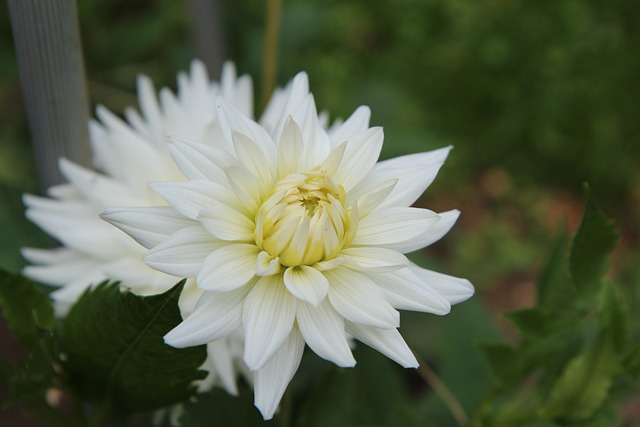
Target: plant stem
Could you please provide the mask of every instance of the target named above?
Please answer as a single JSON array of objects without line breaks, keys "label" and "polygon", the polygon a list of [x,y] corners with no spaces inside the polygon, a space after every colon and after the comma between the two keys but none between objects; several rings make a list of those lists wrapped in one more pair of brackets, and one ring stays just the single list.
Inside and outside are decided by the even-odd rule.
[{"label": "plant stem", "polygon": [[262,111],[266,106],[275,86],[278,55],[278,32],[281,8],[281,0],[267,0],[266,21],[263,53],[262,88]]},{"label": "plant stem", "polygon": [[421,359],[419,355],[414,352],[414,354],[419,364],[417,371],[418,373],[428,385],[432,388],[449,410],[460,427],[465,427],[469,425],[469,419],[464,409],[456,397],[434,371]]}]

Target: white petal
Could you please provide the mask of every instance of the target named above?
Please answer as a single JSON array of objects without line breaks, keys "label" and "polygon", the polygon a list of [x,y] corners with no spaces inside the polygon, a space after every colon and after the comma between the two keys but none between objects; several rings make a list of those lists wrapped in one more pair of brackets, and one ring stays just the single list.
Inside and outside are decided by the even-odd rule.
[{"label": "white petal", "polygon": [[424,233],[405,243],[407,252],[409,252],[428,246],[441,239],[453,226],[457,220],[461,211],[455,210],[445,212],[437,214],[440,218],[437,222]]},{"label": "white petal", "polygon": [[197,276],[203,265],[204,260],[213,252],[228,243],[215,240],[200,224],[182,229],[173,234],[167,239],[149,251],[144,257],[144,261],[151,267],[155,269],[177,277],[193,277]]},{"label": "white petal", "polygon": [[359,216],[364,217],[376,208],[380,207],[390,194],[399,180],[396,179],[383,182],[377,186],[370,188],[368,193],[364,194],[357,200],[358,206]]},{"label": "white petal", "polygon": [[399,326],[399,314],[386,299],[381,289],[366,276],[343,267],[339,267],[324,273],[330,284],[328,295],[331,303],[338,312],[347,319],[353,322],[381,328],[394,328]]},{"label": "white petal", "polygon": [[67,160],[61,157],[58,162],[60,171],[68,181],[74,185],[83,195],[86,199],[92,201],[99,209],[103,209],[109,206],[119,205],[134,206],[139,204],[139,198],[133,195],[125,183],[116,180],[105,176]]},{"label": "white petal", "polygon": [[277,173],[277,179],[282,179],[292,173],[299,172],[297,169],[297,164],[304,146],[301,133],[299,128],[295,121],[289,116],[286,121],[278,144]]},{"label": "white petal", "polygon": [[255,227],[254,223],[242,213],[232,207],[218,202],[214,207],[203,208],[198,215],[198,219],[207,230],[214,236],[219,239],[228,241],[247,242],[252,241]]},{"label": "white petal", "polygon": [[142,253],[138,256],[131,254],[101,265],[101,270],[109,279],[121,282],[121,286],[127,288],[137,295],[154,295],[168,290],[180,280],[178,277],[168,275],[153,269],[146,265],[142,259]]},{"label": "white petal", "polygon": [[235,166],[225,170],[229,183],[239,201],[239,203],[244,209],[244,211],[248,216],[256,213],[261,203],[261,192],[264,185],[253,173],[243,166]]},{"label": "white petal", "polygon": [[80,260],[87,257],[77,252],[64,247],[60,247],[51,249],[27,248],[21,248],[21,254],[30,264],[58,264],[66,262],[71,262],[75,260]]},{"label": "white petal", "polygon": [[344,318],[338,314],[328,301],[324,300],[319,306],[315,307],[303,301],[298,301],[296,320],[306,342],[313,351],[321,357],[332,362],[341,367],[350,367],[354,366],[356,362],[350,350],[345,331]]},{"label": "white petal", "polygon": [[223,169],[234,165],[236,161],[233,156],[224,150],[214,146],[174,136],[170,137],[171,142],[168,146],[169,151],[174,160],[181,171],[186,177],[192,180],[207,180],[215,182],[219,182],[225,178]]},{"label": "white petal", "polygon": [[449,314],[451,307],[450,303],[425,281],[420,278],[409,268],[405,268],[400,270],[388,273],[379,273],[369,276],[374,282],[382,288],[388,300],[395,308],[416,311],[425,312],[440,315]]},{"label": "white petal", "polygon": [[474,286],[466,279],[459,278],[424,269],[415,265],[409,267],[418,277],[434,289],[451,304],[456,304],[466,300],[474,294]]},{"label": "white petal", "polygon": [[183,289],[179,297],[178,305],[180,310],[181,315],[183,319],[190,315],[194,310],[200,298],[206,291],[198,288],[196,282],[194,278],[188,278],[185,282]]},{"label": "white petal", "polygon": [[369,107],[365,106],[360,106],[355,111],[345,122],[335,128],[330,130],[329,133],[333,147],[336,147],[345,141],[349,140],[355,136],[363,132],[369,128],[369,122],[371,114]]},{"label": "white petal", "polygon": [[167,206],[156,207],[129,207],[125,208],[111,207],[99,216],[119,228],[133,238],[144,247],[151,248],[157,245],[179,229],[197,224],[196,222],[182,215],[172,208]]},{"label": "white petal", "polygon": [[356,198],[367,193],[369,189],[391,179],[397,179],[398,182],[386,200],[382,203],[381,207],[394,206],[411,206],[433,181],[452,147],[446,147],[433,151],[402,156],[380,162],[373,166],[371,171],[352,192],[351,196]]},{"label": "white petal", "polygon": [[223,338],[240,326],[242,309],[244,301],[251,288],[249,285],[233,291],[221,293],[213,292],[205,292],[198,302],[193,312],[177,326],[164,336],[164,341],[173,347],[181,348],[200,345]]},{"label": "white petal", "polygon": [[344,157],[338,170],[334,176],[335,182],[340,183],[348,192],[357,184],[370,172],[378,159],[383,143],[384,136],[382,128],[378,127],[369,129],[361,134],[354,137],[348,141]]},{"label": "white petal", "polygon": [[194,180],[185,182],[169,182],[155,183],[151,184],[151,188],[166,200],[176,210],[185,216],[191,219],[197,219],[200,212],[203,208],[214,206],[220,202],[233,205],[235,197],[229,189],[222,185],[210,181],[200,180]]},{"label": "white petal", "polygon": [[243,327],[245,331],[245,343],[244,360],[251,370],[259,369],[267,363],[280,348],[291,332],[294,322],[297,299],[286,290],[281,274],[261,277],[249,295],[247,296],[243,310]]},{"label": "white petal", "polygon": [[238,391],[235,378],[235,370],[233,364],[233,355],[230,350],[226,339],[222,339],[207,343],[207,359],[212,365],[214,374],[219,378],[224,389],[230,394],[234,396],[238,396]]},{"label": "white petal", "polygon": [[338,267],[342,265],[346,262],[345,258],[341,257],[337,257],[330,260],[318,262],[312,266],[314,268],[321,272],[331,270]]},{"label": "white petal", "polygon": [[309,266],[302,265],[297,267],[288,267],[284,274],[284,282],[287,288],[293,295],[302,300],[310,303],[316,307],[327,295],[329,284],[323,273]]},{"label": "white petal", "polygon": [[304,148],[298,161],[298,168],[301,170],[310,170],[321,164],[331,151],[331,145],[328,136],[320,124],[318,118],[313,96],[309,94],[300,107],[291,115],[301,131]]},{"label": "white petal", "polygon": [[222,131],[226,139],[231,143],[233,139],[232,134],[234,131],[244,135],[254,142],[261,150],[267,159],[270,165],[272,165],[275,154],[276,147],[267,132],[258,124],[243,114],[230,104],[222,97],[219,96],[216,99],[219,122]]},{"label": "white petal", "polygon": [[260,250],[255,245],[245,244],[231,244],[223,247],[213,252],[205,259],[200,272],[197,277],[197,283],[200,288],[211,291],[229,291],[235,289],[244,285],[254,277],[255,273],[257,257]]},{"label": "white petal", "polygon": [[139,75],[137,79],[138,98],[141,111],[149,125],[146,127],[154,133],[149,135],[150,141],[157,142],[163,140],[162,130],[163,132],[162,114],[158,102],[155,89],[152,80],[147,76],[143,75]]},{"label": "white petal", "polygon": [[345,257],[347,261],[347,266],[357,271],[370,272],[385,272],[397,270],[406,267],[410,264],[408,259],[400,253],[394,250],[378,247],[349,247],[341,251],[340,255]]},{"label": "white petal", "polygon": [[365,217],[360,219],[357,232],[351,245],[379,246],[404,253],[408,252],[407,248],[413,248],[415,238],[427,232],[441,218],[435,213],[426,209],[403,207],[395,207],[375,210]]},{"label": "white petal", "polygon": [[268,105],[261,120],[267,129],[273,127],[274,131],[273,134],[276,141],[280,140],[280,135],[288,117],[293,115],[300,107],[309,94],[309,86],[307,74],[300,71],[291,81],[283,92],[275,93]]},{"label": "white petal", "polygon": [[[99,259],[108,259],[119,256],[127,246],[123,246],[123,240],[128,240],[121,232],[110,225],[102,221],[96,216],[77,216],[72,213],[59,213],[47,212],[35,209],[28,209],[25,213],[27,218],[69,248],[94,256]],[[95,242],[100,242],[99,246]]]},{"label": "white petal", "polygon": [[85,291],[93,285],[100,283],[107,279],[100,271],[94,271],[86,275],[78,276],[72,281],[67,283],[63,286],[49,294],[54,303],[54,310],[57,317],[64,317]]},{"label": "white petal", "polygon": [[381,329],[354,324],[350,322],[346,322],[346,328],[347,332],[359,340],[377,350],[406,368],[417,368],[419,365],[412,352],[397,329]]},{"label": "white petal", "polygon": [[295,329],[293,329],[278,351],[265,366],[255,372],[255,381],[254,385],[255,393],[255,405],[261,412],[266,421],[272,418],[285,391],[287,386],[293,377],[299,366],[303,354],[304,346],[304,341],[300,333]]},{"label": "white petal", "polygon": [[259,146],[246,136],[233,130],[232,135],[235,151],[240,164],[247,168],[251,173],[257,177],[257,183],[261,184],[260,193],[267,191],[270,187],[273,178],[271,169],[272,167],[269,160],[261,150]]},{"label": "white petal", "polygon": [[265,251],[261,251],[258,255],[257,259],[256,270],[256,274],[262,276],[267,276],[279,273],[281,269],[281,265],[278,257],[273,257]]},{"label": "white petal", "polygon": [[[24,276],[41,283],[57,286],[65,286],[75,279],[83,277],[91,277],[100,276],[100,261],[94,258],[81,255],[74,251],[75,255],[73,259],[52,263],[47,265],[30,265],[23,268],[22,273]],[[86,285],[90,284],[87,281]]]},{"label": "white petal", "polygon": [[24,194],[22,198],[23,202],[28,208],[57,213],[61,213],[65,214],[71,212],[75,215],[95,215],[96,208],[85,200],[60,200],[36,196],[28,194]]}]

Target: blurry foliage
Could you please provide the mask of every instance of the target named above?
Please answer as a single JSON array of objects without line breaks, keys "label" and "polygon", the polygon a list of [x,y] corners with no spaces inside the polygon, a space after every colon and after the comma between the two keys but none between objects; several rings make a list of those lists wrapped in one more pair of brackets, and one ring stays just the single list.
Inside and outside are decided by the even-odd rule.
[{"label": "blurry foliage", "polygon": [[[640,90],[640,61],[636,53],[640,38],[640,10],[633,1],[582,1],[454,0],[314,1],[285,1],[281,42],[283,80],[299,69],[308,70],[320,104],[333,113],[348,114],[359,102],[373,106],[374,122],[383,124],[388,132],[386,151],[388,155],[449,144],[457,146],[451,161],[462,178],[471,178],[487,168],[501,167],[516,178],[517,184],[532,183],[568,187],[577,195],[582,181],[590,181],[606,203],[619,203],[628,195],[633,181],[639,178],[635,162],[640,153]],[[257,37],[238,21],[233,38],[248,39]],[[238,56],[255,60],[255,50],[246,49],[247,42],[241,44]],[[259,1],[248,1],[245,6],[259,9]],[[258,14],[253,31],[261,27]]]},{"label": "blurry foliage", "polygon": [[[422,259],[423,265],[470,279],[492,299],[504,298],[501,285],[513,288],[515,276],[530,280],[537,265],[543,261],[549,234],[566,215],[572,229],[581,181],[590,180],[609,214],[615,215],[627,233],[621,242],[627,253],[637,247],[640,174],[636,164],[640,154],[640,8],[632,0],[540,0],[375,0],[284,0],[281,29],[279,83],[284,84],[296,71],[307,70],[319,108],[326,108],[333,117],[347,117],[360,103],[372,106],[372,124],[385,126],[385,158],[452,144],[456,146],[424,204],[435,210],[462,209],[460,224]],[[578,425],[576,420],[593,414],[590,425],[614,425],[609,401],[602,390],[614,395],[640,377],[640,351],[623,346],[629,335],[637,340],[640,315],[639,260],[637,254],[618,257],[620,290],[600,281],[582,302],[593,307],[589,315],[570,317],[566,307],[577,302],[561,301],[550,318],[536,310],[550,310],[545,303],[509,318],[526,333],[520,344],[497,344],[487,353],[502,382],[493,386],[494,401],[478,402],[490,383],[490,372],[475,350],[480,341],[496,341],[498,334],[487,309],[476,300],[456,308],[445,320],[404,312],[402,330],[411,346],[435,367],[471,414],[480,408],[477,424],[494,425],[522,408],[547,410],[548,418],[535,426]],[[135,103],[135,76],[141,72],[152,76],[157,86],[175,86],[175,71],[186,69],[192,56],[185,3],[168,0],[78,0],[86,64],[92,101],[118,112]],[[297,421],[318,426],[335,418],[389,425],[454,425],[436,396],[411,374],[391,368],[391,363],[368,349],[358,348],[355,356],[362,361],[354,370],[338,370],[323,361],[310,362],[308,356],[291,386]],[[0,8],[0,200],[0,267],[14,271],[22,264],[17,249],[25,245],[43,246],[47,240],[21,217],[20,192],[38,192],[28,134],[22,110],[7,10]],[[240,71],[252,74],[259,89],[264,11],[263,0],[229,1],[223,1],[227,52]],[[51,364],[41,362],[51,356],[50,333],[37,323],[27,323],[38,343],[28,342],[33,355],[13,381],[26,392],[51,385]],[[191,403],[186,425],[197,425],[197,411],[239,409],[248,415],[241,425],[263,425],[245,392],[238,400],[217,391]],[[550,263],[539,283],[543,286],[574,286],[566,277],[567,266]],[[520,375],[535,371],[545,387],[563,391],[533,397],[525,386]],[[364,410],[401,386],[411,392],[410,408],[395,395],[377,407],[376,420]],[[327,401],[306,402],[304,380],[314,382],[336,412],[322,410]],[[332,390],[344,390],[354,396],[367,391],[367,400],[341,400]],[[561,260],[567,249],[560,238],[551,258]],[[370,378],[386,380],[391,376],[389,391],[369,383]],[[553,419],[560,407],[572,410],[571,418]],[[558,331],[541,347],[536,339],[550,331]],[[619,310],[623,300],[630,306],[629,314]],[[546,357],[550,366],[535,365]],[[521,356],[527,366],[512,362]],[[594,378],[584,381],[586,371]]]}]

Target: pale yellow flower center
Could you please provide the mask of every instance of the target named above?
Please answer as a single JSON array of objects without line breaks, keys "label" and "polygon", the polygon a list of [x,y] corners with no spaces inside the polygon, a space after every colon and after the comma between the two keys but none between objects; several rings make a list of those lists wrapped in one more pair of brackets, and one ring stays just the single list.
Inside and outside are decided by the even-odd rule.
[{"label": "pale yellow flower center", "polygon": [[343,187],[335,184],[323,171],[314,171],[302,174],[291,174],[274,185],[257,213],[255,236],[256,244],[272,258],[278,258],[281,265],[288,266],[310,265],[335,258],[339,251],[353,239],[355,229],[352,225],[352,210],[345,207],[345,192]]}]

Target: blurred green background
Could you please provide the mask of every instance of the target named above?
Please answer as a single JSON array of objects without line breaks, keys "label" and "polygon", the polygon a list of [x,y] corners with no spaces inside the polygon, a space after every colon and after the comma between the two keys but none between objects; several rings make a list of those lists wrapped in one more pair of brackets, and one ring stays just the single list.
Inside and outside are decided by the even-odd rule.
[{"label": "blurred green background", "polygon": [[[297,71],[306,70],[319,108],[329,111],[332,118],[348,116],[359,104],[371,106],[373,125],[385,126],[384,158],[451,145],[455,147],[437,179],[419,203],[436,211],[458,208],[463,212],[459,223],[445,239],[417,256],[425,267],[469,279],[477,286],[479,297],[455,309],[449,320],[414,314],[403,316],[403,332],[410,344],[434,364],[470,409],[475,403],[466,375],[476,373],[480,390],[488,380],[478,355],[468,356],[475,342],[513,333],[500,320],[500,312],[531,304],[536,274],[556,233],[564,227],[574,230],[582,208],[582,182],[590,182],[606,214],[617,222],[623,237],[613,260],[612,275],[625,287],[633,312],[638,313],[640,266],[639,246],[640,172],[640,4],[631,0],[376,0],[284,0],[282,13],[278,83],[285,84]],[[101,104],[120,114],[126,106],[136,105],[135,78],[138,73],[150,74],[158,86],[175,87],[175,72],[187,69],[195,54],[185,3],[171,0],[77,0],[92,105]],[[18,252],[20,245],[44,245],[48,239],[22,219],[21,192],[39,192],[21,99],[8,15],[5,7],[0,12],[0,142],[1,238],[0,266],[16,271],[23,264]],[[225,57],[234,61],[240,72],[253,75],[257,94],[260,90],[264,9],[263,0],[221,1]],[[471,360],[448,360],[453,353]]]}]

